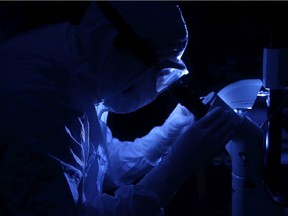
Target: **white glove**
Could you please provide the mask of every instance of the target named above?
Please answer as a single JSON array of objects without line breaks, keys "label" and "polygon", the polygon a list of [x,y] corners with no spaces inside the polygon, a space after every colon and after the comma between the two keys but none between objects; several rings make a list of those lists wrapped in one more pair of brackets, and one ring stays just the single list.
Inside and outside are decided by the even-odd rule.
[{"label": "white glove", "polygon": [[151,130],[149,134],[136,141],[140,141],[145,149],[146,154],[147,158],[151,161],[156,161],[166,153],[167,153],[171,146],[180,135],[187,129],[189,125],[193,124],[194,120],[194,116],[182,105],[178,104],[171,113],[162,126],[155,127]]},{"label": "white glove", "polygon": [[185,131],[185,127],[187,130],[187,126],[190,126],[194,121],[194,115],[183,106],[181,104],[177,104],[177,105],[171,113],[167,119],[162,126],[162,130],[165,137],[166,135],[167,139],[176,138]]}]

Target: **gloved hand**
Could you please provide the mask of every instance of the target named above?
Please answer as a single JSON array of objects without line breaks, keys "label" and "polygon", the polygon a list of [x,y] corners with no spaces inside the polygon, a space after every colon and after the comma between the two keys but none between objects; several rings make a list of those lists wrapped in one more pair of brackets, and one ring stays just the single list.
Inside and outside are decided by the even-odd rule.
[{"label": "gloved hand", "polygon": [[145,154],[150,161],[156,161],[166,153],[170,148],[176,139],[194,122],[194,116],[183,106],[177,103],[177,105],[166,120],[162,126],[158,126],[153,128],[145,137],[139,139],[134,143],[141,142],[143,147]]},{"label": "gloved hand", "polygon": [[185,131],[185,129],[192,124],[193,124],[194,120],[194,116],[192,113],[179,103],[177,105],[166,120],[162,126],[162,129],[163,133],[167,138],[168,139],[175,138],[177,137]]},{"label": "gloved hand", "polygon": [[232,137],[241,122],[241,118],[232,110],[229,108],[216,107],[199,120],[190,126],[188,128],[182,135],[178,137],[172,146],[170,151],[157,166],[138,183],[155,193],[160,197],[160,201],[163,206],[167,204],[184,181],[192,175],[204,167],[209,163],[213,156],[221,152]]},{"label": "gloved hand", "polygon": [[177,164],[180,170],[187,175],[194,173],[208,164],[212,158],[214,156],[222,151],[227,143],[229,142],[236,129],[239,125],[241,120],[233,110],[216,107],[209,112],[202,118],[187,129],[182,136],[177,139],[171,150],[170,156],[169,156],[173,163]]}]

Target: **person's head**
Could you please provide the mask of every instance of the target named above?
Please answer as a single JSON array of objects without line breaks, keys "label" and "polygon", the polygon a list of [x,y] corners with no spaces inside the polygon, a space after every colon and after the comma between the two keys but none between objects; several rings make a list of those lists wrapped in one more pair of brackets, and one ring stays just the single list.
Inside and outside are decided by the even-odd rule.
[{"label": "person's head", "polygon": [[156,98],[157,95],[165,89],[165,83],[174,72],[176,79],[187,72],[185,64],[182,62],[181,57],[188,43],[188,34],[184,20],[179,7],[173,2],[133,1],[120,2],[116,1],[110,2],[100,2],[92,3],[78,29],[80,40],[84,47],[84,51],[89,63],[90,71],[87,78],[93,83],[95,94],[98,100],[102,100],[104,104],[110,111],[120,113],[134,111],[146,105]]}]

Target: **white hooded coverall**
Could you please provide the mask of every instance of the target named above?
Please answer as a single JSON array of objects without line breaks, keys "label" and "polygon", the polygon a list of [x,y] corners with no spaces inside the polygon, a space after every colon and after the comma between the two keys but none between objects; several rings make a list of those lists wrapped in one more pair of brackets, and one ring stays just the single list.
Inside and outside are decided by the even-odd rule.
[{"label": "white hooded coverall", "polygon": [[[133,62],[133,57],[127,61],[125,56],[121,59],[112,58],[109,52],[114,49],[112,43],[116,31],[103,16],[96,5],[92,3],[80,26],[72,26],[67,22],[39,28],[15,37],[0,46],[0,150],[0,186],[0,215],[138,215],[163,215],[163,210],[157,195],[140,185],[134,183],[159,162],[179,133],[178,129],[185,125],[185,120],[174,130],[169,130],[169,124],[154,128],[148,135],[133,142],[121,142],[113,137],[109,129],[96,113],[103,113],[101,100],[106,94],[110,95],[109,88],[115,87],[114,93],[127,84],[125,79],[142,81],[137,90],[142,94],[148,94],[137,105],[129,104],[134,111],[156,98],[155,88],[150,88],[156,81],[149,83],[156,75],[137,75],[124,72],[116,77],[120,70],[127,67],[126,62]],[[182,31],[175,32],[175,38],[181,34],[179,41],[171,39],[169,33],[165,39],[161,30],[153,43],[164,42],[155,49],[162,62],[179,62],[180,67],[185,67],[183,62],[175,57],[183,54],[187,41],[187,33],[179,8],[166,3],[168,7],[154,16],[147,11],[141,5],[141,15],[146,14],[142,24],[151,16],[149,26],[156,28],[151,23],[157,15],[163,28],[174,28],[170,21],[175,19],[174,26]],[[108,110],[117,111],[117,105],[108,107],[110,98],[106,98]],[[125,4],[113,3],[125,14]],[[161,16],[166,13],[170,14],[166,25]],[[114,194],[107,195],[105,189],[116,189]],[[118,103],[126,103],[126,99],[116,96]],[[139,27],[138,34],[144,34],[146,30]],[[136,59],[136,66],[145,67]],[[131,16],[135,16],[140,12],[136,10]],[[147,92],[143,86],[148,86]],[[154,8],[152,12],[158,11]],[[170,39],[173,43],[168,43]]]}]

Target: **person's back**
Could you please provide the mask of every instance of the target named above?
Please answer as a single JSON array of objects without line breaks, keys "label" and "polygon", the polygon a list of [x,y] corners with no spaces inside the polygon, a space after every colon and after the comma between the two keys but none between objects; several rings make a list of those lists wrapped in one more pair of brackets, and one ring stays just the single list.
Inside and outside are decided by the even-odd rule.
[{"label": "person's back", "polygon": [[[71,189],[67,183],[66,179],[74,179],[80,183],[83,167],[81,163],[83,152],[82,146],[74,145],[77,141],[81,142],[84,137],[81,137],[81,121],[86,121],[82,104],[93,102],[87,98],[87,92],[72,75],[74,70],[77,70],[77,58],[74,46],[68,43],[76,43],[73,32],[73,27],[66,23],[40,28],[15,37],[0,46],[0,85],[1,90],[0,97],[2,102],[0,106],[1,136],[1,176],[1,197],[4,201],[1,204],[6,214],[29,213],[34,210],[40,214],[43,210],[49,214],[49,209],[53,212],[55,208],[73,213],[74,199],[78,198],[78,192],[71,197]],[[67,176],[63,175],[63,169],[67,169]],[[71,130],[68,134],[65,130]],[[57,190],[57,196],[54,195]]]}]

